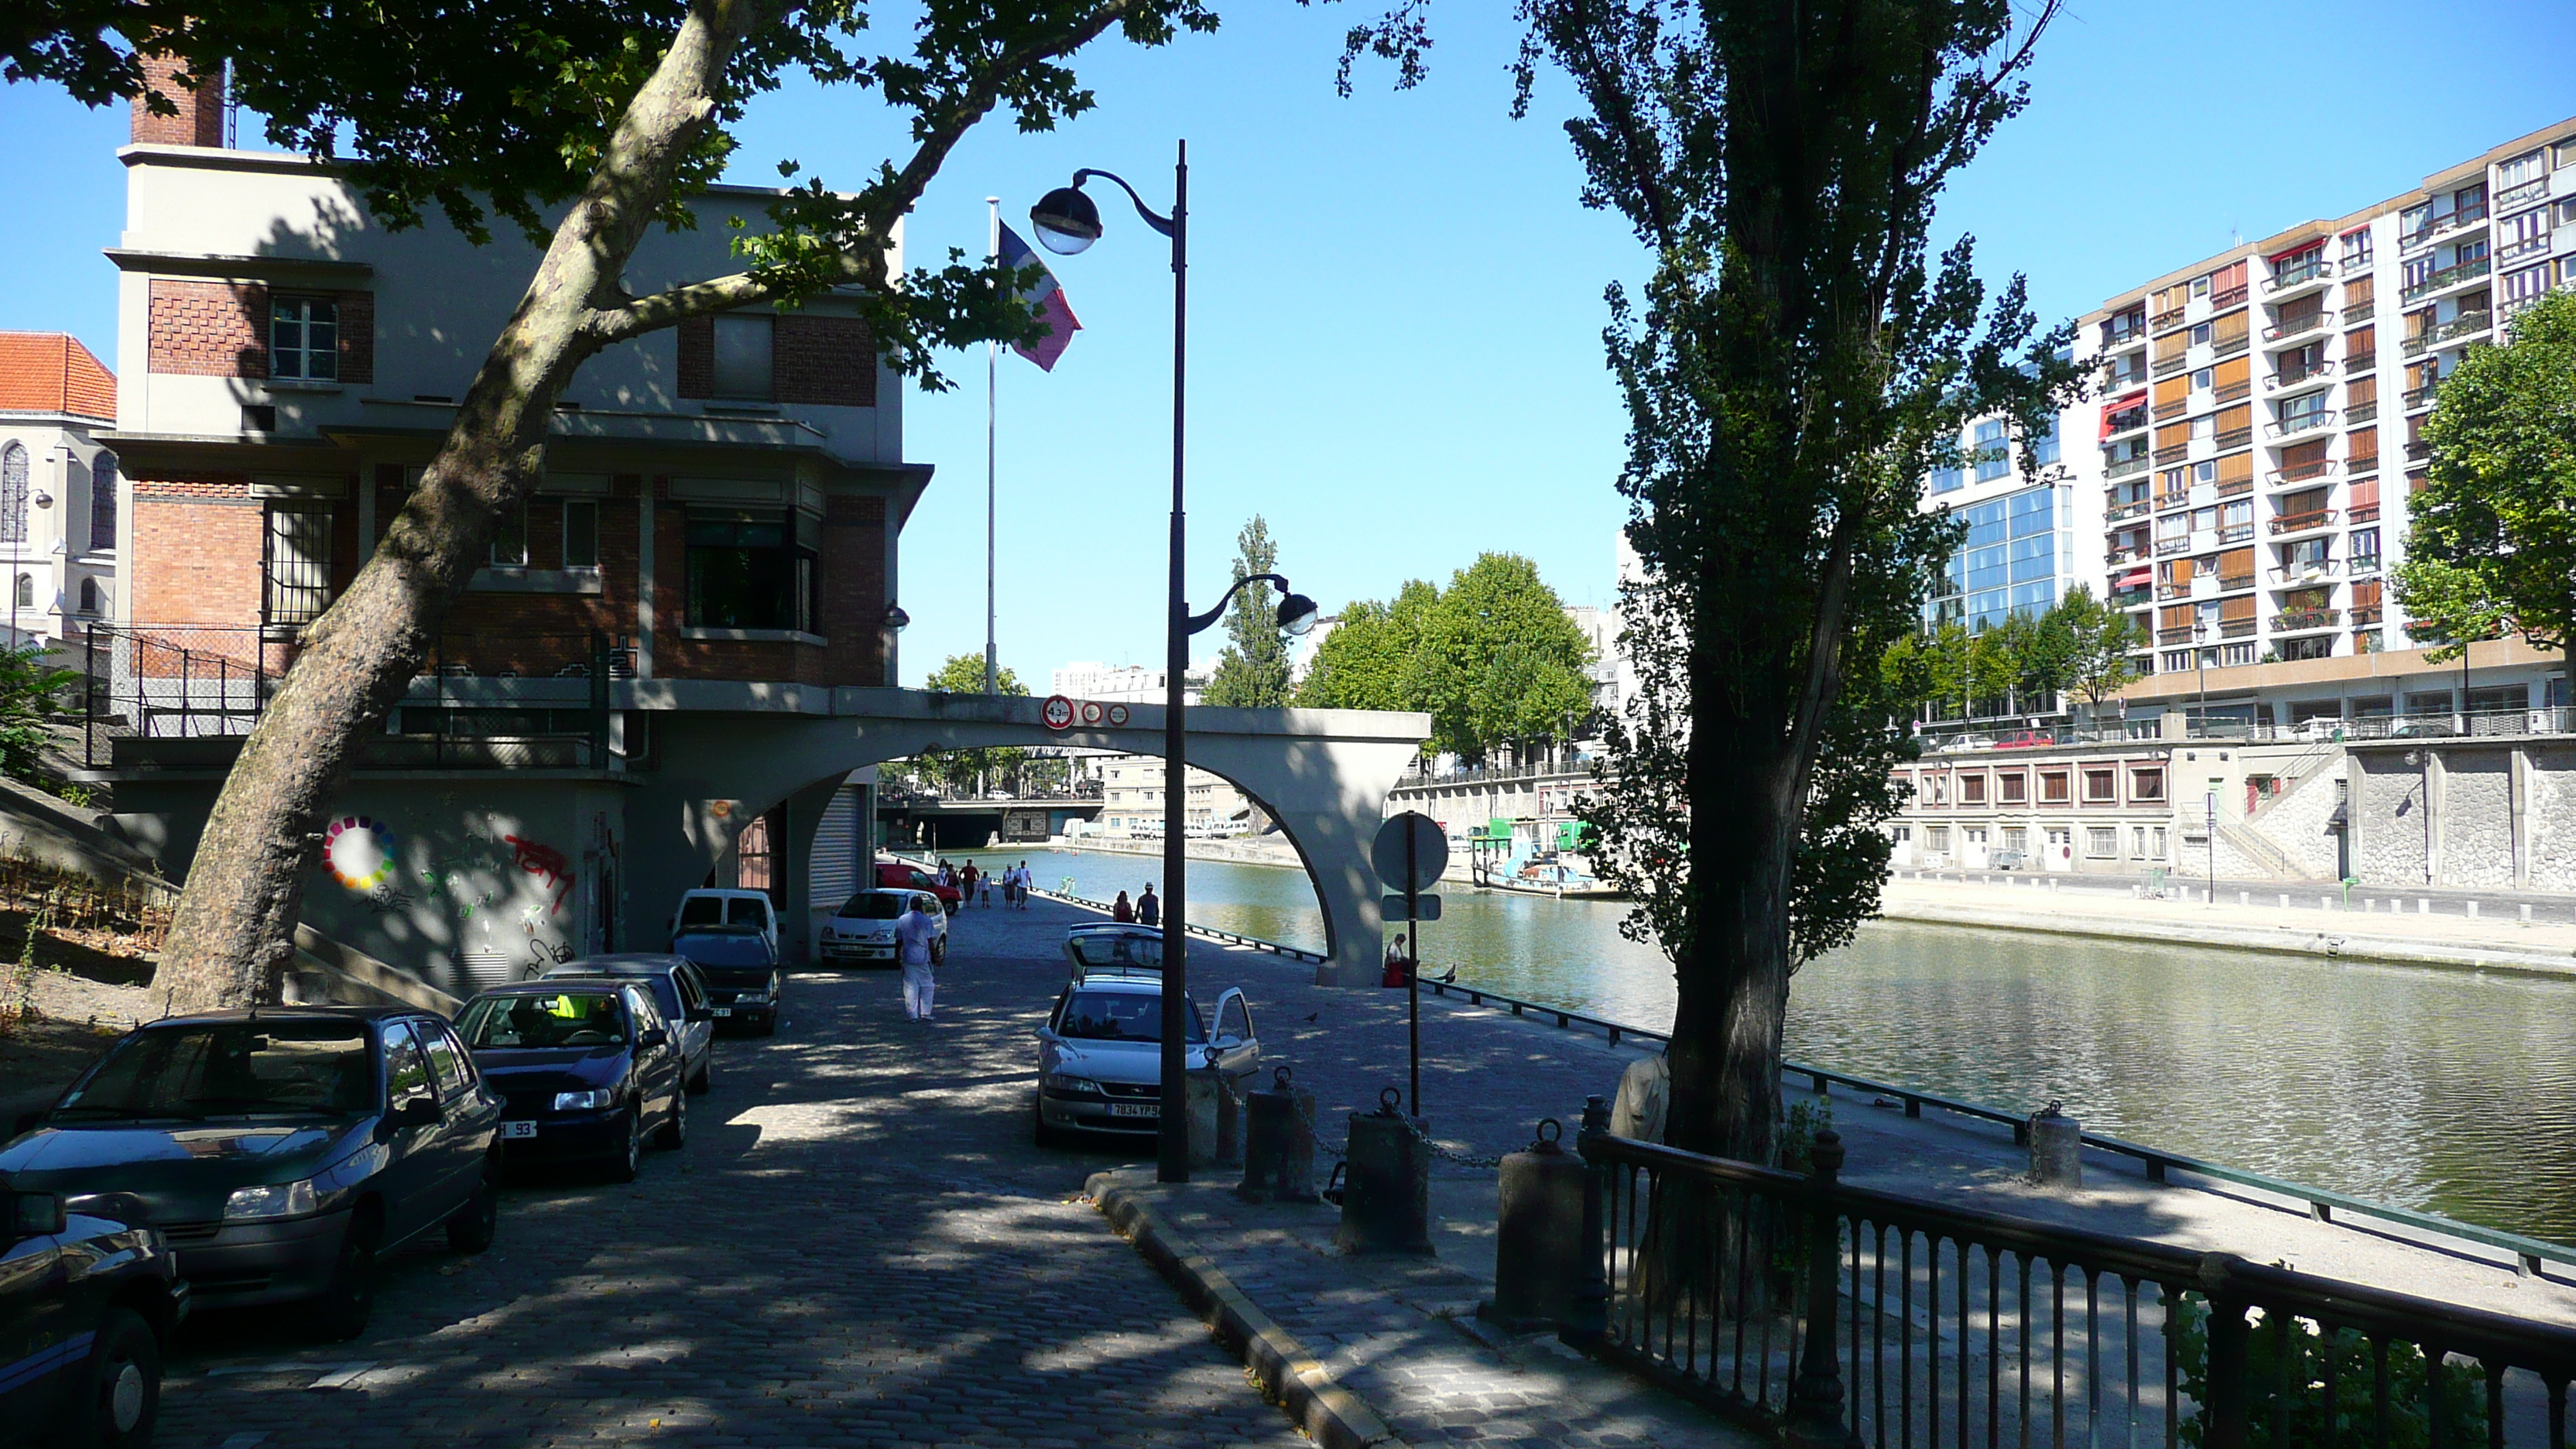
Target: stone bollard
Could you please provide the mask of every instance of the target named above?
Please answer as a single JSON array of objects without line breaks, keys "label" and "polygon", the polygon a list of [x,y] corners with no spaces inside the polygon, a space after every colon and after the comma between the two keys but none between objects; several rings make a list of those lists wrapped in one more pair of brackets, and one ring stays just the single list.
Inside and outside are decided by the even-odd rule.
[{"label": "stone bollard", "polygon": [[1313,1129],[1314,1095],[1291,1087],[1291,1069],[1283,1064],[1275,1069],[1273,1090],[1249,1092],[1246,1099],[1245,1174],[1236,1194],[1248,1202],[1320,1202],[1313,1180],[1315,1146]]},{"label": "stone bollard", "polygon": [[2477,918],[2480,913],[2480,903],[2475,900],[2468,900],[2466,904],[2466,915],[2471,918]]},{"label": "stone bollard", "polygon": [[1428,1143],[1417,1120],[1401,1113],[1402,1090],[1391,1086],[1382,1093],[1380,1109],[1371,1114],[1350,1113],[1342,1217],[1335,1234],[1335,1248],[1348,1253],[1388,1252],[1430,1255],[1433,1251],[1428,1236]]},{"label": "stone bollard", "polygon": [[2079,1121],[2061,1114],[2061,1101],[2052,1099],[2047,1107],[2027,1120],[2030,1178],[2037,1186],[2076,1189],[2082,1187],[2081,1130]]},{"label": "stone bollard", "polygon": [[1587,1170],[1581,1160],[1561,1147],[1562,1124],[1552,1117],[1539,1123],[1536,1138],[1528,1149],[1503,1156],[1499,1171],[1495,1295],[1478,1305],[1477,1315],[1516,1333],[1558,1328],[1570,1319],[1583,1286],[1586,1244],[1583,1233]]},{"label": "stone bollard", "polygon": [[1189,1161],[1194,1168],[1239,1162],[1241,1156],[1236,1098],[1231,1080],[1223,1071],[1209,1067],[1187,1071],[1185,1084],[1189,1129]]}]

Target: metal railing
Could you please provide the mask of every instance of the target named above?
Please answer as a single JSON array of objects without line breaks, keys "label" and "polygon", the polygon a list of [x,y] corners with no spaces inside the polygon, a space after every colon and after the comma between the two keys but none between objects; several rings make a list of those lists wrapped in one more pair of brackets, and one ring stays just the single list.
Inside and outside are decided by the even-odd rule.
[{"label": "metal railing", "polygon": [[2345,326],[2351,326],[2372,320],[2375,315],[2375,301],[2349,302],[2342,308]]},{"label": "metal railing", "polygon": [[[607,762],[610,682],[632,676],[632,652],[597,632],[517,635],[482,632],[441,636],[396,709],[414,712],[402,732],[368,736],[357,763],[377,767],[604,768]],[[221,764],[222,751],[130,743],[248,736],[302,650],[299,641],[259,627],[93,623],[79,653],[88,685],[82,693],[83,765],[94,769],[119,764],[142,749],[164,763]]]},{"label": "metal railing", "polygon": [[2267,343],[2276,342],[2324,329],[2335,324],[2338,314],[2331,308],[2278,318],[2274,324],[2266,327],[2262,333]]},{"label": "metal railing", "polygon": [[2222,360],[2248,350],[2251,344],[2250,333],[2239,332],[2216,338],[2212,345],[2212,360]]},{"label": "metal railing", "polygon": [[2143,452],[2115,461],[2106,457],[2106,478],[2116,479],[2135,475],[2146,470],[2151,466],[2149,457]]},{"label": "metal railing", "polygon": [[2429,329],[2422,333],[2405,339],[2402,351],[2410,357],[2429,349],[2442,346],[2454,340],[2489,330],[2493,315],[2485,310],[2463,314],[2452,321]]},{"label": "metal railing", "polygon": [[2499,214],[2513,209],[2527,202],[2540,199],[2549,195],[2549,178],[2545,175],[2497,193],[2491,200],[2492,208]]},{"label": "metal railing", "polygon": [[2265,281],[2265,291],[2268,295],[2329,278],[2333,275],[2334,265],[2319,253],[2295,261],[2279,269]]},{"label": "metal railing", "polygon": [[2229,383],[2219,386],[2214,390],[2213,401],[2219,404],[2225,404],[2242,399],[2250,395],[2252,388],[2251,381]]},{"label": "metal railing", "polygon": [[2265,432],[2267,439],[2276,440],[2335,425],[2339,417],[2338,411],[2333,409],[2318,409],[2282,417],[2266,425]]},{"label": "metal railing", "polygon": [[[1310,963],[1321,963],[1329,958],[1322,954],[1232,932],[1185,922],[1184,929],[1190,936]],[[1035,896],[1073,905],[1108,915],[1114,911],[1113,904],[1031,885],[1027,890]],[[894,858],[927,870],[935,868],[935,863],[896,855]]]},{"label": "metal railing", "polygon": [[2248,295],[2248,288],[2244,283],[2230,288],[2214,292],[2209,300],[2213,310],[2224,310],[2244,301]]},{"label": "metal railing", "polygon": [[2326,509],[2274,518],[2269,522],[2269,532],[2275,535],[2304,531],[2331,525],[2336,518],[2336,510]]},{"label": "metal railing", "polygon": [[2324,360],[2295,371],[2284,367],[2266,377],[2267,390],[2276,391],[2330,379],[2336,370],[2336,363],[2332,360]]},{"label": "metal railing", "polygon": [[2347,426],[2357,425],[2374,421],[2377,414],[2377,406],[2375,400],[2348,404],[2344,410],[2344,421]]},{"label": "metal railing", "polygon": [[2491,275],[2492,259],[2481,257],[2433,271],[2417,282],[2401,289],[2401,302],[2411,303],[2454,286]]},{"label": "metal railing", "polygon": [[2168,357],[2158,358],[2153,361],[2151,371],[2152,377],[2161,378],[2182,372],[2188,369],[2190,365],[2188,351]]},{"label": "metal railing", "polygon": [[2275,633],[2299,632],[2331,629],[2337,627],[2341,616],[2338,610],[2327,608],[2286,611],[2275,616],[2271,622],[2271,630]]},{"label": "metal railing", "polygon": [[2336,473],[2340,467],[2339,461],[2331,458],[2307,460],[2272,470],[2268,474],[2268,486],[2275,488],[2293,486]]}]

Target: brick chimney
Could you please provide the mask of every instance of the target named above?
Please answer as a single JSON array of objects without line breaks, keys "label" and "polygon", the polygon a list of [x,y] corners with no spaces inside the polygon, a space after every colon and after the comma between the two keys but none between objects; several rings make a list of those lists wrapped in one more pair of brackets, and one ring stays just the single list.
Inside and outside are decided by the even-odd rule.
[{"label": "brick chimney", "polygon": [[147,82],[177,105],[177,115],[160,115],[150,110],[142,96],[135,97],[131,107],[130,140],[135,143],[223,148],[225,128],[224,101],[220,80],[211,81],[203,90],[175,85],[174,78],[183,71],[184,63],[171,57],[144,56],[143,66]]}]

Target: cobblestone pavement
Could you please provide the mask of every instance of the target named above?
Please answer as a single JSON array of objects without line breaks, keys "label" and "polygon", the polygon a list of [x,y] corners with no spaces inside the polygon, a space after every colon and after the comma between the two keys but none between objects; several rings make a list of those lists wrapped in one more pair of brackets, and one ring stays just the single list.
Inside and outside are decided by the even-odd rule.
[{"label": "cobblestone pavement", "polygon": [[777,1039],[720,1041],[715,1093],[692,1101],[692,1140],[624,1188],[564,1179],[517,1183],[505,1195],[497,1247],[475,1259],[423,1247],[388,1262],[373,1329],[356,1342],[316,1347],[280,1312],[201,1313],[184,1331],[172,1357],[160,1442],[169,1449],[406,1445],[1261,1445],[1306,1443],[1144,1262],[1077,1196],[1085,1175],[1134,1152],[1042,1153],[1029,1143],[1034,1028],[1063,976],[1056,944],[1071,912],[1042,905],[1022,916],[977,910],[959,919],[934,1023],[906,1022],[893,973],[800,973],[790,980],[788,1019]]}]

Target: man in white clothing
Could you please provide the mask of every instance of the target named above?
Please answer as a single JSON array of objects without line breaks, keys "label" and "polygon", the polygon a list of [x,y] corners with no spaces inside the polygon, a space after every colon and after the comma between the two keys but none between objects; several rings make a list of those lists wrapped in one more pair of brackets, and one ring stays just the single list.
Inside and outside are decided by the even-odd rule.
[{"label": "man in white clothing", "polygon": [[920,897],[916,896],[894,926],[903,984],[904,1003],[908,1018],[918,1021],[931,1020],[935,985],[932,943],[937,932],[936,924],[920,907]]}]

